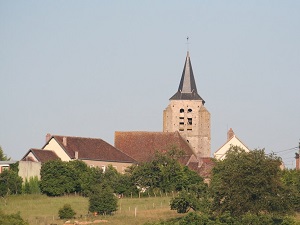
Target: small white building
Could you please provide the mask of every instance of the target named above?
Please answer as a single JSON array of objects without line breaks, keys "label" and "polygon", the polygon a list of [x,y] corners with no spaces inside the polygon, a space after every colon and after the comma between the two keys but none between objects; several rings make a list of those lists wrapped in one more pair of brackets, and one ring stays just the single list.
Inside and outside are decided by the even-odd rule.
[{"label": "small white building", "polygon": [[222,160],[226,158],[226,154],[232,145],[233,146],[237,146],[243,148],[246,152],[250,152],[250,150],[235,134],[232,129],[231,127],[230,129],[227,133],[227,142],[217,150],[214,154],[214,158],[218,160]]},{"label": "small white building", "polygon": [[17,162],[15,161],[0,161],[0,172],[1,174],[4,170],[8,170],[11,164],[13,164]]}]

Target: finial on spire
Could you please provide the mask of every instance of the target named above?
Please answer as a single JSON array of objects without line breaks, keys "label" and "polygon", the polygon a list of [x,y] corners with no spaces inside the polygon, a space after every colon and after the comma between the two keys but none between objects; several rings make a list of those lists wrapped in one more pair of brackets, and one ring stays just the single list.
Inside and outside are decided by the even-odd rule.
[{"label": "finial on spire", "polygon": [[187,51],[189,51],[189,37],[187,35],[187,39],[186,37],[187,40],[186,45],[187,43]]}]

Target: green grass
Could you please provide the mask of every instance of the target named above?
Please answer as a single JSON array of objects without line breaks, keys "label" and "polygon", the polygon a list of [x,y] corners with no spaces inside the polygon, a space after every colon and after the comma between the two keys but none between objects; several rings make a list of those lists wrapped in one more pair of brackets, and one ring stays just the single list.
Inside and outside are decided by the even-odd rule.
[{"label": "green grass", "polygon": [[65,221],[58,219],[58,210],[65,204],[69,203],[76,213],[76,221],[84,221],[107,220],[107,223],[100,223],[103,224],[125,225],[123,224],[138,225],[151,221],[152,222],[180,216],[175,211],[171,210],[169,205],[170,197],[155,197],[133,198],[123,198],[118,200],[118,211],[112,216],[96,216],[88,215],[88,198],[77,196],[53,197],[49,197],[42,195],[21,195],[17,196],[10,196],[5,205],[5,201],[1,199],[0,204],[0,208],[3,212],[8,214],[20,212],[23,219],[27,220],[30,225],[45,225],[55,224],[62,225]]}]

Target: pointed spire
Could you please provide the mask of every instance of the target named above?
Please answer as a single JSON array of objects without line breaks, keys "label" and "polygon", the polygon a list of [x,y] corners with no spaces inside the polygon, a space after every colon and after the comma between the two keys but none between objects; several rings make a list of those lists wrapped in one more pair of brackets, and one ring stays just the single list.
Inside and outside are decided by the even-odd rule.
[{"label": "pointed spire", "polygon": [[169,99],[172,100],[202,100],[203,104],[206,102],[200,97],[200,96],[197,91],[197,89],[194,76],[193,73],[191,62],[189,54],[189,51],[187,51],[187,54],[183,71],[178,89],[178,91]]}]

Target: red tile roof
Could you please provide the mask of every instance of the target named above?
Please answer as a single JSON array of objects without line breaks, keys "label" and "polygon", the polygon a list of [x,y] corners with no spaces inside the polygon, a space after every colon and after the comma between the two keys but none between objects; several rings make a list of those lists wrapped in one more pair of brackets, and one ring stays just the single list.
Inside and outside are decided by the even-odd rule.
[{"label": "red tile roof", "polygon": [[154,156],[156,152],[167,152],[173,145],[184,151],[185,155],[181,158],[180,162],[185,165],[193,154],[192,148],[181,136],[178,132],[153,132],[137,131],[129,132],[115,131],[115,147],[122,150],[124,152],[129,155],[133,158],[138,162],[145,162],[151,160]]},{"label": "red tile roof", "polygon": [[192,170],[196,171],[199,175],[205,178],[210,177],[212,170],[215,164],[212,158],[208,157],[202,157],[204,158],[200,158],[198,162],[189,162],[188,167]]},{"label": "red tile roof", "polygon": [[113,162],[123,162],[134,163],[135,161],[134,159],[118,149],[101,139],[95,138],[74,137],[70,136],[63,136],[53,135],[52,137],[57,141],[70,157],[71,159],[75,159],[75,152],[78,152],[78,159],[85,160],[89,159],[90,160],[108,161]]},{"label": "red tile roof", "polygon": [[31,152],[35,157],[38,161],[43,163],[51,160],[55,160],[60,159],[56,154],[55,152],[48,150],[39,149],[35,149],[31,148],[21,160],[22,161],[35,161],[32,157],[28,157],[28,154]]}]

